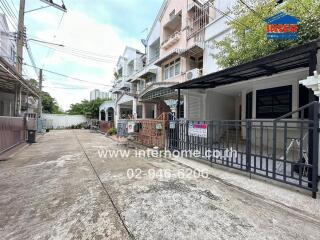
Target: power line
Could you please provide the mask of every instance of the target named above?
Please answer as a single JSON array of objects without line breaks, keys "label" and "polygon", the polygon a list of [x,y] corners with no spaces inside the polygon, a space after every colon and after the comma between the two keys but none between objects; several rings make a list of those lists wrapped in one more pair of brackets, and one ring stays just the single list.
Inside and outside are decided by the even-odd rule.
[{"label": "power line", "polygon": [[37,77],[39,74],[37,70],[36,64],[32,53],[31,48],[28,44],[26,44],[26,48],[28,53],[29,58],[33,66],[34,70],[36,74]]},{"label": "power line", "polygon": [[[91,55],[96,57],[105,58],[114,58],[118,59],[119,56],[105,54],[101,54],[85,50],[74,48],[68,46],[67,46],[64,45],[59,47],[63,47],[64,49],[68,49],[75,52],[84,54]],[[41,42],[47,42],[47,40],[38,38],[36,36],[30,35],[28,33],[28,37],[32,37],[31,38]]]},{"label": "power line", "polygon": [[247,8],[252,12],[263,21],[265,21],[265,18],[251,7],[245,2],[243,0],[239,0],[245,7],[246,5],[246,9]]},{"label": "power line", "polygon": [[17,9],[14,3],[13,4],[13,0],[10,0],[13,7],[17,15],[19,14]]},{"label": "power line", "polygon": [[[55,33],[52,40],[54,41],[54,38],[55,40],[57,33],[58,35],[58,31],[62,23],[64,16],[65,12],[62,13],[62,14],[59,22]],[[45,58],[46,60],[50,55],[51,51],[49,48]],[[42,68],[44,68],[46,64],[44,62],[42,65]]]},{"label": "power line", "polygon": [[15,23],[15,21],[13,17],[11,15],[7,8],[1,0],[1,4],[0,7],[3,12],[7,17],[8,20],[14,29],[15,28],[17,31],[17,23]]},{"label": "power line", "polygon": [[18,18],[14,11],[12,9],[10,5],[7,1],[8,0],[0,0],[3,1],[5,6],[6,6],[6,10],[7,8],[12,15],[15,20],[18,21]]},{"label": "power line", "polygon": [[51,48],[58,51],[70,52],[74,54],[77,54],[82,55],[86,57],[91,57],[96,59],[105,60],[118,59],[118,56],[110,55],[102,55],[92,52],[86,51],[79,49],[69,47],[65,46],[55,46],[55,48],[54,48],[50,46],[44,45],[47,43],[43,42],[39,42],[38,40],[38,44],[46,47]]},{"label": "power line", "polygon": [[59,48],[50,47],[44,44],[42,44],[38,42],[34,42],[34,43],[48,48],[60,52],[71,55],[93,61],[97,62],[106,63],[114,63],[118,60],[114,59],[105,59],[88,55],[86,55],[82,53],[66,48],[65,49],[63,48],[59,49]]},{"label": "power line", "polygon": [[[87,80],[82,79],[70,76],[60,73],[52,71],[53,70],[41,69],[45,72],[46,72],[56,75],[71,79],[82,82],[84,82],[92,84],[105,86],[110,87],[112,87],[112,85],[109,85],[96,82],[92,82]],[[34,67],[33,66],[26,63],[24,63],[22,64],[30,67]],[[39,69],[41,68],[36,67]]]},{"label": "power line", "polygon": [[214,3],[209,2],[209,3],[214,9],[225,17],[232,21],[234,21],[236,23],[240,26],[240,25],[245,28],[248,29],[249,29],[251,28],[247,26],[236,19],[228,15],[230,15],[230,14],[225,12],[214,6]]},{"label": "power line", "polygon": [[42,86],[45,88],[59,89],[72,90],[86,90],[90,88],[86,88],[74,87],[60,87],[46,86]]}]

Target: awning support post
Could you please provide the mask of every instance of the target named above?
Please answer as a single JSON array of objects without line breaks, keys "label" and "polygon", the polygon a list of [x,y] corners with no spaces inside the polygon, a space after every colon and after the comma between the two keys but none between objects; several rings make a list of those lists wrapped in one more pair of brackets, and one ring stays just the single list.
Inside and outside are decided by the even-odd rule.
[{"label": "awning support post", "polygon": [[177,119],[180,119],[180,103],[181,95],[181,91],[182,90],[178,89],[178,93],[177,108]]}]

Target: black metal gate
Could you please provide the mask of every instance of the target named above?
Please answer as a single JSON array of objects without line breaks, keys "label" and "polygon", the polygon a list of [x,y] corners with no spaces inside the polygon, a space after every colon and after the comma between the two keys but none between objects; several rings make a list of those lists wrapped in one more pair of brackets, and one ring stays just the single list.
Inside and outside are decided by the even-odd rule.
[{"label": "black metal gate", "polygon": [[[319,102],[313,102],[295,111],[274,120],[241,120],[198,121],[178,120],[170,121],[168,138],[168,146],[170,150],[186,151],[189,154],[198,155],[198,158],[204,159],[211,162],[211,164],[217,164],[237,169],[268,178],[291,185],[312,191],[312,195],[315,199],[318,183],[319,127]],[[308,112],[308,119],[304,118]]]}]

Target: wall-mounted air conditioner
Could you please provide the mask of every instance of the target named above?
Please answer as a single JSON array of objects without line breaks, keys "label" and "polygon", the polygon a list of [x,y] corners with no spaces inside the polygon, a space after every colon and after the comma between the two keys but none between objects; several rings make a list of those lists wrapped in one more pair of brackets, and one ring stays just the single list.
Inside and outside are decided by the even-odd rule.
[{"label": "wall-mounted air conditioner", "polygon": [[201,76],[201,70],[197,68],[191,70],[187,72],[186,73],[186,77],[187,81],[190,80],[197,78]]}]

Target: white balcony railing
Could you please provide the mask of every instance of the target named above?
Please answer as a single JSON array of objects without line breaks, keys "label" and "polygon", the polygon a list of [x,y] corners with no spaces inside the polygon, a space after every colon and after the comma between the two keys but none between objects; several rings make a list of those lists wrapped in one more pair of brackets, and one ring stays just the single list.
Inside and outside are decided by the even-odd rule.
[{"label": "white balcony railing", "polygon": [[162,48],[167,49],[169,48],[179,41],[181,37],[181,31],[177,31],[179,32],[176,32],[172,34],[167,38],[169,39],[164,40],[161,45]]},{"label": "white balcony railing", "polygon": [[159,59],[160,55],[160,52],[157,52],[157,53],[149,57],[148,62],[148,64],[150,64],[154,62],[158,59]]}]

